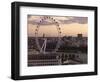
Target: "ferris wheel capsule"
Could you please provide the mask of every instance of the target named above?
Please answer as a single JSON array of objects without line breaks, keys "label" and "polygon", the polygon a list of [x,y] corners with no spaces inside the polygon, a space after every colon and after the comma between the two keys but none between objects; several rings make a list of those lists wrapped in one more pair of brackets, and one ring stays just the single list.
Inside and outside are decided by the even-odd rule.
[{"label": "ferris wheel capsule", "polygon": [[62,30],[60,28],[57,29]]}]

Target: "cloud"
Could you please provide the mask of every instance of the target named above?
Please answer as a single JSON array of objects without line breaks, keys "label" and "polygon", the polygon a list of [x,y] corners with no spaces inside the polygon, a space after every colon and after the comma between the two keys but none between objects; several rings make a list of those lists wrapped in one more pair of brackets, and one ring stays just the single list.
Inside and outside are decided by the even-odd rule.
[{"label": "cloud", "polygon": [[[87,24],[88,22],[88,17],[78,17],[70,16],[62,17],[58,17],[52,16],[53,18],[57,20],[60,24],[70,24],[74,23],[83,24]],[[28,24],[30,24],[37,25],[40,21],[43,16],[34,16],[28,15]],[[45,20],[43,21],[39,24],[44,25],[53,25],[55,23],[49,20]]]},{"label": "cloud", "polygon": [[28,24],[36,25],[40,24],[41,25],[53,25],[54,23],[54,22],[46,20],[45,20],[41,22],[40,23],[40,19],[35,19],[37,20],[28,20]]},{"label": "cloud", "polygon": [[85,24],[88,23],[88,17],[73,17],[73,19],[72,20],[77,23],[81,24]]},{"label": "cloud", "polygon": [[69,20],[60,20],[61,23],[66,24],[76,23],[83,24],[87,24],[88,22],[88,18],[86,17],[73,17],[69,18]]}]

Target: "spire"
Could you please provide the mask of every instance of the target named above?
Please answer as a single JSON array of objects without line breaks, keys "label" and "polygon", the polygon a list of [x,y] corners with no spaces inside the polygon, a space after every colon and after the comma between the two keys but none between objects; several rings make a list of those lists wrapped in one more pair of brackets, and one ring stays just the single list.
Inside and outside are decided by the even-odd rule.
[{"label": "spire", "polygon": [[45,34],[43,32],[43,38],[45,38]]}]

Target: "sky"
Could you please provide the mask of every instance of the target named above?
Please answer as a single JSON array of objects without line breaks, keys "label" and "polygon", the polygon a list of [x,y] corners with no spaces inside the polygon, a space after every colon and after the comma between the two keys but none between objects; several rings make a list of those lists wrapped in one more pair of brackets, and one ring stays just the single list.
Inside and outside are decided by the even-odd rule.
[{"label": "sky", "polygon": [[[40,37],[44,35],[42,34],[45,34],[45,36],[50,37],[57,37],[59,33],[58,33],[59,31],[62,33],[60,34],[63,38],[63,36],[77,36],[77,34],[83,34],[83,36],[87,37],[88,35],[88,19],[87,17],[83,17],[67,16],[41,16],[33,15],[29,15],[27,16],[28,36],[30,37],[34,37],[35,35],[35,34],[37,27],[39,27],[38,31],[36,32],[38,32],[38,36]],[[56,29],[59,28],[61,29],[59,30]],[[42,19],[45,18],[47,19]],[[47,17],[49,18],[46,18]]]}]

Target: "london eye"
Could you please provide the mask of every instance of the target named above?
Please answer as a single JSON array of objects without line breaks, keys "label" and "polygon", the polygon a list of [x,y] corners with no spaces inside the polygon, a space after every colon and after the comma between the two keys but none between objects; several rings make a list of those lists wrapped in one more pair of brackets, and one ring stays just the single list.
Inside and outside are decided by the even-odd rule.
[{"label": "london eye", "polygon": [[60,47],[61,37],[61,29],[58,21],[52,17],[48,16],[43,16],[45,17],[42,17],[36,26],[35,33],[35,39],[37,47],[40,53],[41,53],[45,54],[46,52],[46,48],[48,40],[45,36],[43,39],[43,41],[42,45],[40,45],[39,40],[38,33],[39,35],[39,30],[41,26],[42,23],[47,20],[51,21],[56,27],[58,35],[57,36],[57,42],[55,48],[50,52],[55,52],[53,53],[57,52],[58,48]]}]

